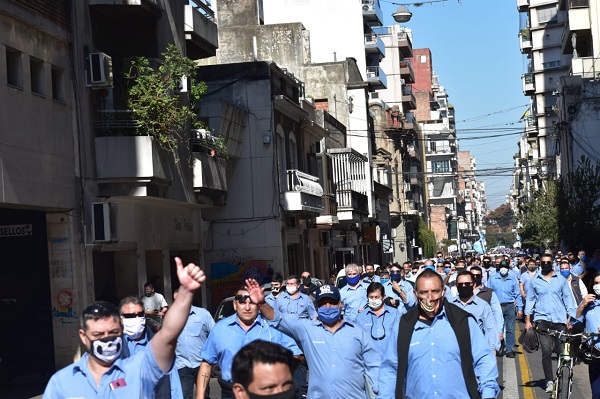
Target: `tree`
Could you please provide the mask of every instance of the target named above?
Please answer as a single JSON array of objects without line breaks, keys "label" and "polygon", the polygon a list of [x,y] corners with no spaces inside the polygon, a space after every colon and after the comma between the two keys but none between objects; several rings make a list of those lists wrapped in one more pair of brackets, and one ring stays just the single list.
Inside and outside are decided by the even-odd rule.
[{"label": "tree", "polygon": [[431,258],[434,256],[437,249],[437,245],[435,235],[433,231],[427,226],[423,219],[419,218],[418,237],[420,245],[423,249],[423,254],[425,258]]},{"label": "tree", "polygon": [[497,225],[504,228],[511,227],[514,225],[514,212],[509,204],[502,204],[494,210],[489,213],[486,217],[487,221]]},{"label": "tree", "polygon": [[559,179],[557,202],[558,207],[557,222],[558,234],[561,240],[572,250],[585,249],[591,250],[593,245],[597,245],[600,234],[599,224],[600,220],[600,164],[592,165],[589,158],[582,156],[576,170]]},{"label": "tree", "polygon": [[[137,57],[131,64],[129,71],[125,72],[124,76],[130,83],[127,103],[134,119],[138,121],[138,129],[137,134],[153,136],[160,146],[174,154],[176,160],[178,159],[176,150],[179,144],[187,141],[190,135],[190,128],[203,128],[202,124],[196,120],[197,114],[195,107],[197,102],[201,99],[207,88],[205,82],[196,82],[195,76],[197,67],[194,61],[182,55],[179,49],[174,45],[169,45],[162,55],[164,61],[156,70],[150,66],[149,60],[144,57]],[[189,96],[181,96],[181,87],[186,78],[189,85]]]},{"label": "tree", "polygon": [[487,214],[484,220],[486,227],[486,240],[488,248],[493,248],[500,245],[507,247],[511,247],[515,240],[514,227],[515,229],[515,217],[514,212],[509,204],[503,204]]},{"label": "tree", "polygon": [[523,213],[519,219],[521,226],[519,231],[524,245],[532,247],[557,248],[558,243],[558,232],[557,223],[558,213],[556,205],[557,203],[557,186],[555,182],[548,182],[546,186],[535,193],[531,201],[523,207]]}]

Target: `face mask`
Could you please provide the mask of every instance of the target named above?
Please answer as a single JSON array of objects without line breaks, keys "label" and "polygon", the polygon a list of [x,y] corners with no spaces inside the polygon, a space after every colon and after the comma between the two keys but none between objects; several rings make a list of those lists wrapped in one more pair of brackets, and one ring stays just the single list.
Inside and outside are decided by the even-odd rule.
[{"label": "face mask", "polygon": [[529,267],[528,265],[528,270],[531,271],[535,271],[537,268],[537,266],[535,265],[530,265]]},{"label": "face mask", "polygon": [[478,286],[482,284],[482,276],[480,275],[478,275],[474,277],[474,282],[476,286]]},{"label": "face mask", "polygon": [[599,296],[600,296],[600,284],[595,284],[594,286],[593,284],[593,289],[596,295]]},{"label": "face mask", "polygon": [[451,268],[449,267],[445,267],[444,269],[444,273],[447,274],[451,271]]},{"label": "face mask", "polygon": [[571,259],[570,258],[569,263],[573,265],[577,263],[577,259],[573,258],[575,259]]},{"label": "face mask", "polygon": [[374,272],[367,272],[366,275],[370,278],[372,278],[374,276]]},{"label": "face mask", "polygon": [[298,288],[295,286],[288,286],[290,285],[286,286],[286,290],[288,294],[293,295],[298,291]]},{"label": "face mask", "polygon": [[380,299],[369,299],[368,302],[369,307],[374,310],[378,309],[383,305],[383,301]]},{"label": "face mask", "polygon": [[407,279],[408,278],[412,277],[412,272],[408,272],[406,275]]},{"label": "face mask", "polygon": [[568,278],[571,273],[569,269],[563,269],[565,270],[560,270],[561,275],[566,278]]},{"label": "face mask", "polygon": [[275,294],[279,294],[281,290],[281,287],[272,287],[271,290],[272,293]]},{"label": "face mask", "polygon": [[542,274],[546,275],[550,273],[552,271],[553,267],[554,266],[550,263],[551,264],[542,264],[541,266],[541,270]]},{"label": "face mask", "polygon": [[392,282],[400,282],[401,280],[401,274],[399,273],[393,273],[389,275]]},{"label": "face mask", "polygon": [[358,283],[360,279],[360,275],[357,275],[353,277],[345,277],[347,278],[347,282],[350,286],[354,286],[354,285],[358,284]]},{"label": "face mask", "polygon": [[296,393],[294,388],[292,388],[287,391],[275,394],[265,395],[260,395],[251,393],[247,391],[246,391],[248,395],[249,399],[292,399],[296,397]]},{"label": "face mask", "polygon": [[585,254],[581,256],[581,261],[585,262],[587,260],[587,256]]},{"label": "face mask", "polygon": [[94,340],[90,340],[91,350],[90,354],[105,363],[111,363],[119,357],[121,353],[122,347],[122,338],[119,336],[110,336],[105,338]]},{"label": "face mask", "polygon": [[505,267],[501,267],[499,270],[499,272],[501,275],[502,276],[507,276],[508,274],[508,269]]},{"label": "face mask", "polygon": [[335,324],[339,320],[341,316],[341,312],[339,306],[333,307],[322,307],[318,308],[318,319],[325,324],[330,325]]},{"label": "face mask", "polygon": [[389,279],[383,278],[381,278],[381,284],[385,284],[389,282]]},{"label": "face mask", "polygon": [[309,277],[305,278],[303,278],[303,285],[307,287],[311,285],[311,278]]},{"label": "face mask", "polygon": [[491,264],[490,262],[483,262],[483,267],[487,269],[490,268]]},{"label": "face mask", "polygon": [[430,313],[435,311],[435,309],[442,297],[439,298],[431,301],[424,299],[419,298],[419,304],[422,310],[423,309],[426,313]]},{"label": "face mask", "polygon": [[147,297],[151,297],[152,296],[152,292],[145,292],[145,296]]},{"label": "face mask", "polygon": [[122,318],[123,324],[124,330],[123,328],[123,333],[132,339],[135,340],[141,337],[145,330],[146,322],[145,317],[137,317],[133,318]]},{"label": "face mask", "polygon": [[457,286],[457,289],[458,295],[461,299],[465,299],[470,298],[473,294],[473,287],[467,286],[465,287],[461,286]]}]

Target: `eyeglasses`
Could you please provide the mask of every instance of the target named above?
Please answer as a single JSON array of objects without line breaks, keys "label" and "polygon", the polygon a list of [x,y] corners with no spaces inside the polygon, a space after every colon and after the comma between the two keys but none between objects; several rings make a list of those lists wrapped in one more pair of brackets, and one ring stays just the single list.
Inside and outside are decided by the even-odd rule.
[{"label": "eyeglasses", "polygon": [[399,274],[402,272],[398,270],[393,270],[389,272],[391,273],[389,274]]},{"label": "eyeglasses", "polygon": [[115,306],[110,303],[106,302],[98,302],[89,306],[82,311],[82,316],[92,316],[101,318],[115,315],[119,315],[119,309]]},{"label": "eyeglasses", "polygon": [[237,295],[233,298],[239,303],[245,303],[250,300],[251,303],[250,295]]},{"label": "eyeglasses", "polygon": [[472,287],[474,283],[470,282],[465,282],[463,283],[456,283],[456,286],[459,287]]},{"label": "eyeglasses", "polygon": [[145,317],[145,312],[143,311],[136,313],[124,313],[120,315],[124,318],[132,318],[141,317]]}]

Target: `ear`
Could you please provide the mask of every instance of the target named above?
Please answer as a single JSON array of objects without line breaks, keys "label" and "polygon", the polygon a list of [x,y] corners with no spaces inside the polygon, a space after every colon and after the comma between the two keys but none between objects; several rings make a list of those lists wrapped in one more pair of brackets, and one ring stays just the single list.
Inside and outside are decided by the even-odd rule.
[{"label": "ear", "polygon": [[85,334],[85,331],[83,329],[79,329],[79,335],[80,339],[83,344],[83,345],[87,347],[87,341],[89,341],[89,340]]},{"label": "ear", "polygon": [[234,383],[232,387],[232,392],[234,395],[235,399],[247,399],[248,397],[246,391],[240,383]]}]

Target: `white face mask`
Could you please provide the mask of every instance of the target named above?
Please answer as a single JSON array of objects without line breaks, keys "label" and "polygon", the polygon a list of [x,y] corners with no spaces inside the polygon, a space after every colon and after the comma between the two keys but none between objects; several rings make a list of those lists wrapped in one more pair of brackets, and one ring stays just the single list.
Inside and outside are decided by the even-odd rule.
[{"label": "white face mask", "polygon": [[107,363],[111,363],[119,357],[121,353],[122,349],[122,339],[119,335],[115,337],[111,336],[102,339],[90,340],[91,346],[91,354],[95,357],[103,362]]},{"label": "white face mask", "polygon": [[383,305],[383,301],[380,299],[368,299],[368,304],[370,308],[374,310],[378,309]]},{"label": "white face mask", "polygon": [[600,296],[600,284],[595,284],[594,286],[593,284],[593,289],[596,295],[599,296]]},{"label": "white face mask", "polygon": [[298,288],[296,286],[292,286],[286,285],[286,290],[288,294],[293,295],[298,291]]},{"label": "white face mask", "polygon": [[136,317],[134,318],[122,318],[124,330],[123,329],[124,334],[131,338],[135,340],[141,337],[145,330],[146,322],[145,317]]},{"label": "white face mask", "polygon": [[507,276],[508,274],[508,269],[505,267],[501,267],[503,268],[500,268],[499,272],[501,275],[502,276]]}]

